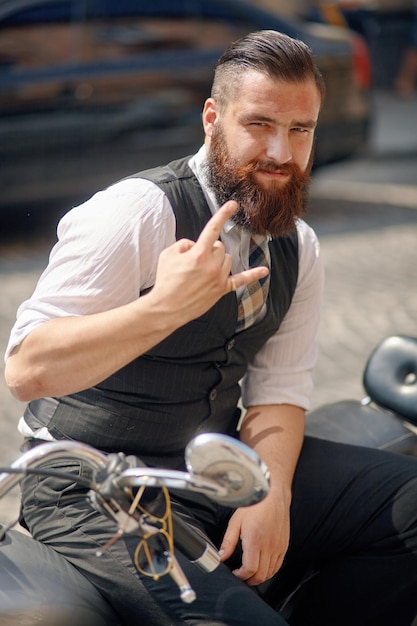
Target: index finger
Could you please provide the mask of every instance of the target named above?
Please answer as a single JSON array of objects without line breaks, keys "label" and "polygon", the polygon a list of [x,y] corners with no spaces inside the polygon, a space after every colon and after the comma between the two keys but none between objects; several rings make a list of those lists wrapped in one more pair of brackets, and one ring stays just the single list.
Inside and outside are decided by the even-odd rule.
[{"label": "index finger", "polygon": [[196,242],[196,246],[204,247],[208,249],[212,248],[214,243],[219,239],[221,231],[226,222],[233,216],[236,211],[238,206],[236,201],[231,200],[222,205],[209,221],[201,232]]}]

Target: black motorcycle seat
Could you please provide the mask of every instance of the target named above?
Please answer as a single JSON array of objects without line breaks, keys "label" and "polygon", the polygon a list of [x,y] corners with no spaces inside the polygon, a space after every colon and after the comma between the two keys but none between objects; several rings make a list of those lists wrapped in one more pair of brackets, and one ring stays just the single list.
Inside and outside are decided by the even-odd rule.
[{"label": "black motorcycle seat", "polygon": [[372,406],[362,404],[355,400],[346,400],[324,405],[306,415],[306,434],[315,437],[345,443],[389,450],[400,453],[413,455],[417,455],[417,436],[399,419],[392,414]]}]

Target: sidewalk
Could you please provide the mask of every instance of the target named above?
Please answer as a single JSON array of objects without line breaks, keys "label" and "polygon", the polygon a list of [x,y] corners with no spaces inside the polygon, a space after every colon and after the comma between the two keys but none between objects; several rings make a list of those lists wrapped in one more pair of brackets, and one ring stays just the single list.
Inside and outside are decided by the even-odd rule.
[{"label": "sidewalk", "polygon": [[310,211],[306,219],[316,230],[320,238],[326,273],[326,281],[319,344],[319,357],[315,372],[315,390],[313,396],[313,407],[329,402],[349,398],[360,399],[363,395],[361,378],[366,359],[376,344],[386,336],[398,333],[417,335],[417,295],[414,272],[417,262],[417,96],[405,101],[388,92],[378,92],[374,95],[375,117],[369,153],[347,162],[333,164],[314,173]]},{"label": "sidewalk", "polygon": [[367,201],[377,203],[390,203],[417,209],[417,93],[408,100],[403,100],[393,93],[385,91],[376,91],[372,97],[375,117],[371,131],[370,145],[367,153],[349,161],[330,165],[315,172],[313,180],[312,193],[313,198],[343,198],[353,201]]}]

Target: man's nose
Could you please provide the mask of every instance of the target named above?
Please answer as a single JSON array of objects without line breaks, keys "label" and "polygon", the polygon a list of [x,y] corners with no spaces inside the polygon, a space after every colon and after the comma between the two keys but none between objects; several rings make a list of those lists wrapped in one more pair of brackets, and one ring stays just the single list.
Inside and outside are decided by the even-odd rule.
[{"label": "man's nose", "polygon": [[292,154],[288,134],[282,131],[279,131],[268,138],[267,149],[267,157],[272,160],[279,164],[283,164],[289,162],[292,158]]}]

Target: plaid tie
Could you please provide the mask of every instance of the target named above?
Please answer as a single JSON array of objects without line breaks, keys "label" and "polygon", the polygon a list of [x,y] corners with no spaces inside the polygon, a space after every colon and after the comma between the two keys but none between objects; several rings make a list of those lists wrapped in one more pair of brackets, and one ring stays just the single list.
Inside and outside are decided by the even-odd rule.
[{"label": "plaid tie", "polygon": [[[247,328],[253,324],[257,318],[266,300],[268,294],[270,278],[269,273],[267,276],[248,284],[243,291],[238,307],[238,319],[236,331],[239,332]],[[270,257],[268,245],[268,239],[260,235],[252,235],[250,240],[249,257],[249,267],[266,266],[270,270]]]}]

